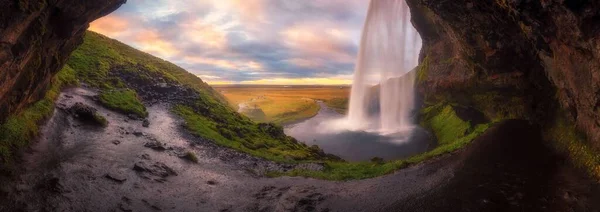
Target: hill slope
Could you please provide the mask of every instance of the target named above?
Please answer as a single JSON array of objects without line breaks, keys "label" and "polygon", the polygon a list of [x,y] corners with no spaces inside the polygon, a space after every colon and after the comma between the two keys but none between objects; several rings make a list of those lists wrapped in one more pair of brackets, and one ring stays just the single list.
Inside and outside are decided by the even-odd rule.
[{"label": "hill slope", "polygon": [[53,80],[52,87],[44,99],[23,112],[8,118],[7,122],[0,127],[0,158],[9,162],[14,156],[12,152],[25,146],[38,134],[37,125],[52,114],[53,102],[60,90],[66,86],[81,84],[98,90],[100,94],[97,99],[103,106],[137,118],[142,119],[148,116],[145,106],[156,104],[167,104],[174,112],[185,120],[185,127],[196,136],[211,140],[217,144],[245,152],[252,155],[276,161],[288,162],[325,159],[334,157],[323,153],[317,146],[309,147],[293,138],[285,135],[282,127],[272,124],[258,124],[232,110],[221,95],[196,76],[173,64],[94,32],[87,32],[84,38],[84,42],[72,55],[67,64]]},{"label": "hill slope", "polygon": [[212,140],[219,144],[249,153],[253,155],[277,161],[310,160],[322,159],[328,157],[317,147],[309,147],[284,134],[282,127],[271,124],[257,124],[228,107],[225,98],[196,76],[173,64],[143,52],[137,50],[117,41],[93,32],[88,32],[85,37],[85,41],[73,54],[67,63],[74,70],[77,77],[83,82],[101,90],[100,101],[109,107],[128,113],[133,113],[139,116],[147,115],[141,110],[126,104],[119,104],[131,98],[134,106],[136,97],[146,104],[163,103],[171,104],[174,112],[186,120],[186,128],[196,135]]}]

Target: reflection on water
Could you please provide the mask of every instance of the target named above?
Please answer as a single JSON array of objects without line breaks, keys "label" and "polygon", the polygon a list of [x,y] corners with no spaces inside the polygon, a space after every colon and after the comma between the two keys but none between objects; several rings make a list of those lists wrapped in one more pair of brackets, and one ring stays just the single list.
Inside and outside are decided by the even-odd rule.
[{"label": "reflection on water", "polygon": [[410,129],[402,130],[389,134],[385,134],[373,131],[352,131],[348,129],[345,117],[329,108],[321,102],[319,102],[321,109],[315,117],[299,123],[291,125],[285,126],[285,133],[309,145],[315,144],[321,147],[325,152],[337,155],[348,161],[367,161],[375,157],[379,157],[387,160],[402,159],[428,150],[434,145],[430,135],[423,129],[416,127]]}]

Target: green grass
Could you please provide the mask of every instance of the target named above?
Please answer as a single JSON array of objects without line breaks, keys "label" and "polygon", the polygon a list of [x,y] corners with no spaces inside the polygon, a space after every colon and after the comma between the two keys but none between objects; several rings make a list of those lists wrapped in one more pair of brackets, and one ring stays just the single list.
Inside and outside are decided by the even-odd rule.
[{"label": "green grass", "polygon": [[[125,45],[117,41],[89,31],[84,38],[84,42],[73,54],[68,64],[74,68],[78,77],[84,82],[101,90],[100,100],[108,107],[126,113],[133,113],[144,117],[148,115],[144,106],[140,102],[134,90],[126,89],[126,83],[115,77],[111,72],[115,67],[137,75],[142,78],[155,77],[161,77],[173,84],[178,84],[189,87],[197,91],[199,95],[198,101],[184,105],[179,105],[173,108],[173,112],[185,119],[187,128],[196,135],[213,141],[218,144],[242,151],[257,156],[277,161],[294,162],[304,160],[313,160],[325,158],[318,150],[312,149],[290,137],[285,135],[282,128],[274,125],[258,124],[239,114],[229,107],[223,96],[209,86],[196,76],[173,64]],[[266,128],[278,130],[266,132]]]},{"label": "green grass", "polygon": [[60,93],[61,89],[67,86],[77,85],[78,81],[75,77],[75,72],[70,66],[65,66],[54,76],[51,82],[50,87],[43,98],[19,113],[9,116],[5,122],[0,127],[0,160],[7,162],[12,161],[14,151],[27,146],[32,139],[39,134],[39,124],[51,115],[54,109],[54,102]]},{"label": "green grass", "polygon": [[[192,88],[198,92],[200,98],[196,101],[173,107],[172,111],[185,120],[185,127],[195,135],[212,141],[220,145],[270,160],[289,163],[310,162],[316,161],[326,163],[326,168],[322,171],[295,170],[285,173],[269,173],[273,176],[285,175],[310,177],[333,180],[364,179],[390,173],[398,169],[447,153],[452,152],[466,145],[490,126],[488,125],[471,126],[469,122],[461,121],[449,106],[435,106],[427,109],[425,125],[429,127],[440,141],[440,145],[431,151],[403,160],[385,162],[381,161],[354,163],[343,162],[323,153],[318,147],[310,147],[283,133],[283,128],[275,124],[267,123],[258,124],[234,111],[228,104],[224,97],[194,75],[170,63],[93,32],[88,32],[84,39],[84,43],[73,53],[66,66],[54,79],[51,88],[43,99],[24,111],[8,118],[7,122],[0,126],[0,156],[4,160],[10,157],[14,149],[26,146],[29,140],[38,134],[38,124],[52,113],[54,101],[62,88],[67,85],[76,84],[78,80],[100,90],[100,100],[109,107],[124,112],[147,116],[147,112],[134,90],[127,89],[126,84],[110,72],[116,67],[123,68],[127,71],[148,77],[157,76],[168,79],[169,83],[179,84]],[[328,90],[315,90],[301,94],[303,98],[318,99],[326,94],[329,98],[333,93],[341,95],[348,89]],[[347,104],[347,100],[330,99],[322,99],[335,107]],[[311,106],[302,111],[315,112],[318,108]],[[283,98],[283,93],[278,95]]]},{"label": "green grass", "polygon": [[486,131],[492,124],[482,124],[473,126],[468,122],[461,120],[456,114],[450,105],[442,104],[437,105],[428,107],[422,110],[423,116],[423,125],[431,130],[439,141],[438,146],[432,150],[421,154],[416,155],[404,160],[397,160],[382,163],[378,161],[370,162],[349,163],[345,162],[326,162],[326,168],[322,171],[316,171],[297,169],[285,173],[279,172],[273,172],[268,174],[273,177],[280,176],[300,176],[331,180],[353,180],[370,178],[392,173],[397,170],[430,159],[459,150],[467,145],[473,140]]},{"label": "green grass", "polygon": [[311,104],[306,104],[304,105],[296,111],[292,111],[283,113],[276,116],[271,119],[271,122],[282,125],[285,124],[306,119],[313,117],[318,114],[319,109],[320,111],[320,107],[318,104],[314,103],[309,103]]},{"label": "green grass", "polygon": [[185,127],[194,134],[211,140],[220,145],[248,153],[252,155],[276,161],[285,162],[293,162],[323,159],[323,155],[319,155],[319,149],[315,149],[311,148],[291,137],[284,135],[282,127],[272,124],[244,124],[239,122],[252,122],[243,117],[237,121],[231,120],[225,124],[222,124],[204,116],[200,115],[191,108],[187,106],[179,105],[172,110],[185,120]]},{"label": "green grass", "polygon": [[111,90],[102,92],[99,96],[100,102],[105,106],[114,110],[116,110],[126,114],[134,114],[140,117],[147,117],[148,115],[145,106],[141,102],[138,97],[135,91],[128,89],[123,90]]},{"label": "green grass", "polygon": [[332,99],[326,100],[325,103],[327,106],[333,109],[337,112],[341,114],[345,114],[347,112],[349,104],[349,98],[334,98]]},{"label": "green grass", "polygon": [[436,105],[423,109],[422,125],[427,128],[431,129],[434,133],[438,141],[438,145],[443,145],[448,144],[453,142],[459,138],[464,136],[471,127],[470,123],[464,121],[457,116],[452,106],[448,105]]}]

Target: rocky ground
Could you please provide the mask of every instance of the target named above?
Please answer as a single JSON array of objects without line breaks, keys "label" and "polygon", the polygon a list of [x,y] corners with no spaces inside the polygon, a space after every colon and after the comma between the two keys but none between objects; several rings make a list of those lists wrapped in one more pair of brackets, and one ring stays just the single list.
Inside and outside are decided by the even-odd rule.
[{"label": "rocky ground", "polygon": [[[296,177],[266,178],[261,174],[269,170],[288,170],[293,166],[270,162],[215,145],[209,141],[189,135],[181,126],[181,121],[169,112],[168,106],[157,102],[148,108],[149,118],[145,121],[110,111],[97,104],[94,90],[80,88],[64,91],[56,102],[59,108],[43,128],[41,139],[24,154],[24,170],[15,182],[2,184],[3,203],[0,207],[0,211],[263,211],[488,211],[492,210],[533,211],[593,211],[600,208],[597,201],[599,192],[597,184],[580,172],[569,167],[561,158],[551,154],[544,147],[536,129],[523,122],[515,121],[507,122],[494,127],[465,150],[398,171],[390,175],[359,181],[336,182]],[[109,122],[106,127],[77,119],[71,108],[86,105]],[[196,157],[198,162],[193,162],[186,156],[191,151]],[[311,168],[321,168],[316,163]]]}]

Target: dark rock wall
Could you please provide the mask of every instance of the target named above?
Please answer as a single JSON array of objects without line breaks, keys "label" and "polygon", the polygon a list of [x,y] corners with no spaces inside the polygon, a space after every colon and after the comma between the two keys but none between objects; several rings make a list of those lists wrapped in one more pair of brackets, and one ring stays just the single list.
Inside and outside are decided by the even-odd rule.
[{"label": "dark rock wall", "polygon": [[83,40],[83,36],[90,22],[115,10],[127,0],[104,0],[100,1],[76,0],[0,0],[0,123],[10,114],[17,112],[29,104],[41,98],[44,94],[52,77],[63,65],[72,52]]},{"label": "dark rock wall", "polygon": [[407,0],[413,15],[413,23],[422,36],[424,43],[418,75],[418,89],[428,103],[433,104],[442,101],[448,101],[483,112],[489,119],[523,118],[542,123],[552,123],[557,111],[575,123],[578,129],[583,132],[594,147],[600,147],[600,1],[586,0]]}]

